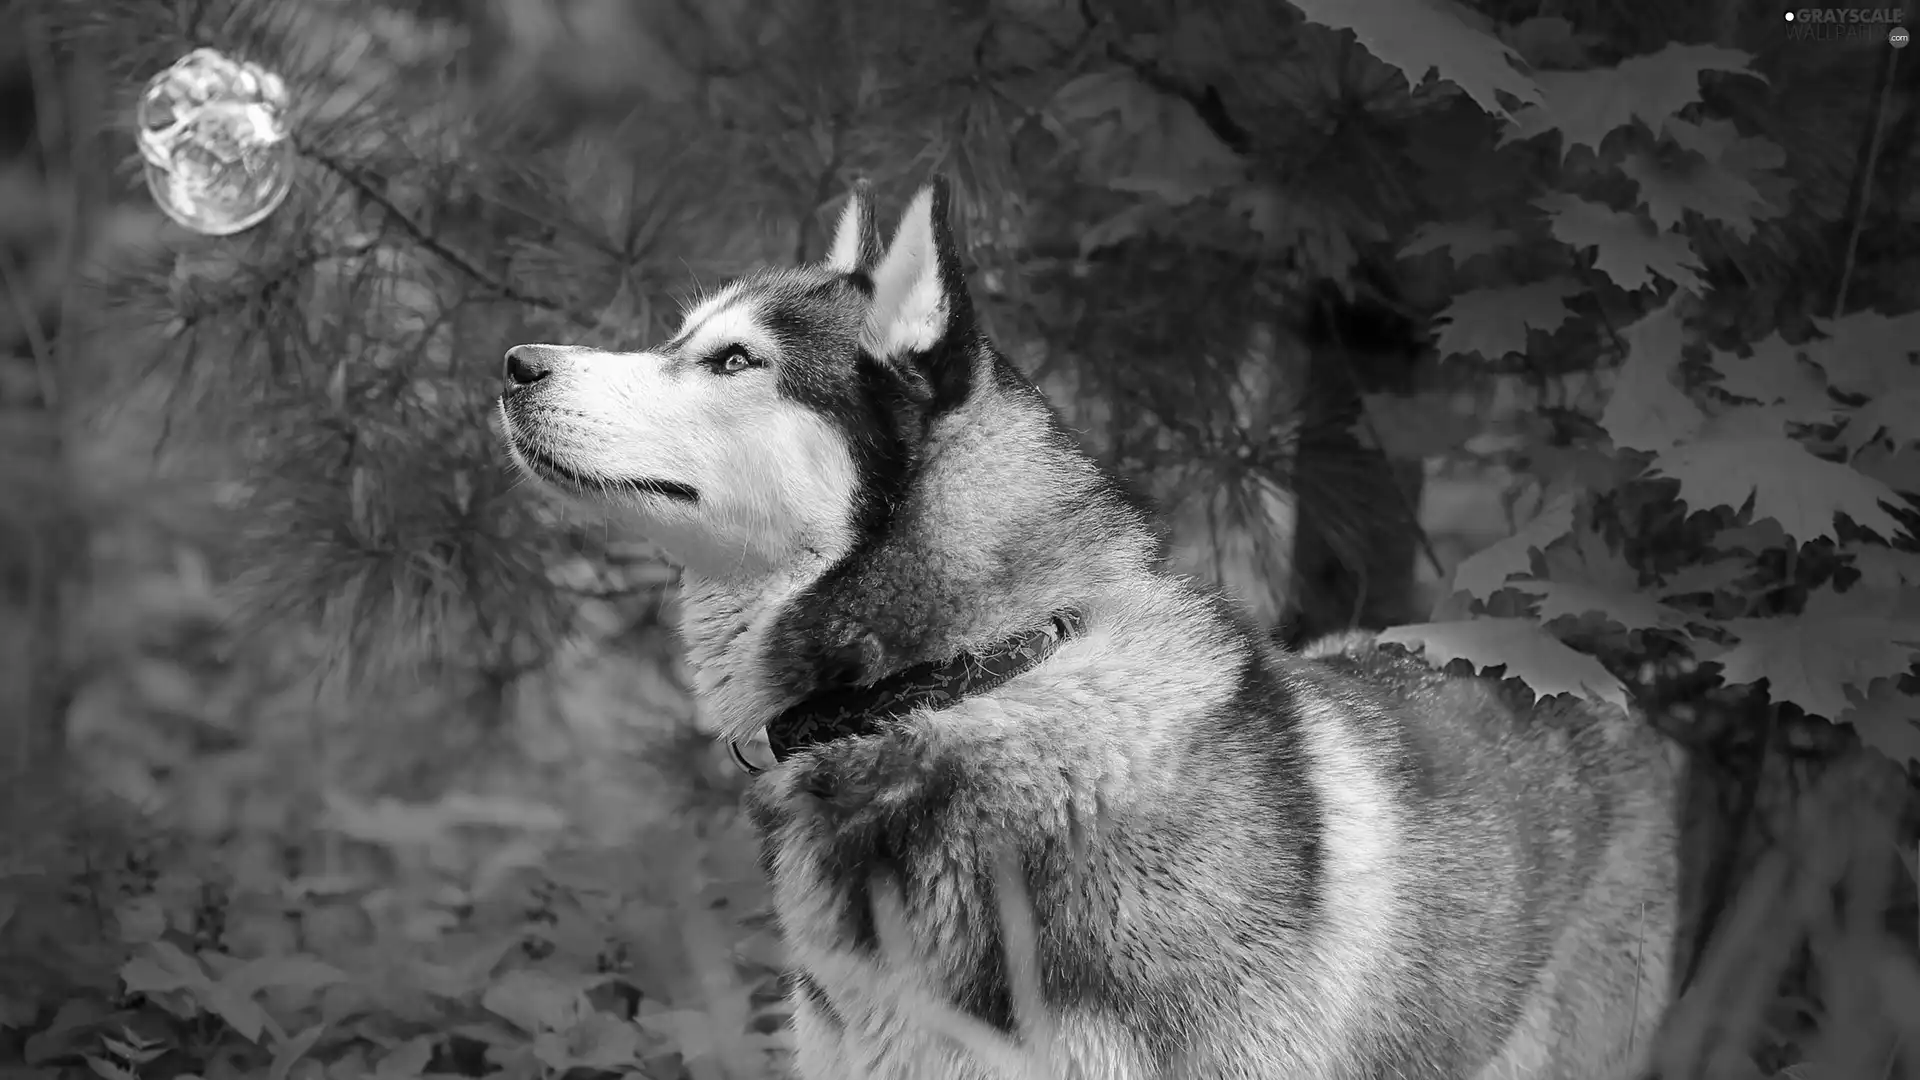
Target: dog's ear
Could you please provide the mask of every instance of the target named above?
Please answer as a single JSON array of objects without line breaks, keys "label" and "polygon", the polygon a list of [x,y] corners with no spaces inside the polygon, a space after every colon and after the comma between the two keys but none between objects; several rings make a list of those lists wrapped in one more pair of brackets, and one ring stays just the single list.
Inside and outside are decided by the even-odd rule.
[{"label": "dog's ear", "polygon": [[874,198],[869,181],[862,179],[855,182],[840,216],[833,240],[822,266],[830,272],[845,275],[856,275],[870,279],[881,256],[881,244],[874,212]]},{"label": "dog's ear", "polygon": [[951,400],[964,396],[971,377],[977,335],[974,313],[950,219],[951,187],[945,179],[937,177],[913,197],[886,252],[873,272],[874,298],[864,343],[869,352],[887,363],[919,369],[932,384],[937,396]]}]

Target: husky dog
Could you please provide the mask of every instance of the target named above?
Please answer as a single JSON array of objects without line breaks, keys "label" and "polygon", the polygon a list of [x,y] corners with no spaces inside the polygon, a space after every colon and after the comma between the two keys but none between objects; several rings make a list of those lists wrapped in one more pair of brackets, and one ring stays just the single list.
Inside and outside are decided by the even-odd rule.
[{"label": "husky dog", "polygon": [[683,565],[684,640],[700,698],[732,739],[765,730],[775,758],[747,797],[792,962],[798,1073],[811,1080],[993,1077],[928,1003],[1047,1059],[1030,1075],[1217,1079],[1627,1078],[1639,1071],[1668,998],[1675,915],[1675,765],[1640,716],[1588,703],[1520,701],[1489,680],[1449,677],[1361,636],[1287,654],[1222,598],[1163,571],[1153,522],[1075,442],[1040,393],[984,336],[948,219],[949,188],[940,180],[919,192],[883,250],[865,186],[856,189],[821,264],[751,273],[695,305],[671,339],[640,353],[528,344],[510,350],[499,408],[509,453],[526,473],[635,522]]}]

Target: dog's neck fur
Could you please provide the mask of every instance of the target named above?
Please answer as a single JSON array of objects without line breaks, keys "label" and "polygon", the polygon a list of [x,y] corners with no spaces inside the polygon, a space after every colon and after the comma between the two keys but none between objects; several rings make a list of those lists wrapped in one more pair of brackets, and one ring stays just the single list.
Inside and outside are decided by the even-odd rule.
[{"label": "dog's neck fur", "polygon": [[850,550],[810,554],[767,573],[738,579],[688,578],[682,589],[682,632],[699,697],[715,724],[729,737],[742,738],[805,697],[844,683],[866,684],[918,663],[949,658],[1034,628],[1056,611],[1087,606],[1156,571],[1157,540],[1145,517],[1120,499],[1097,465],[1069,442],[1049,405],[1006,361],[982,345],[969,398],[931,423],[915,477],[883,528]]}]

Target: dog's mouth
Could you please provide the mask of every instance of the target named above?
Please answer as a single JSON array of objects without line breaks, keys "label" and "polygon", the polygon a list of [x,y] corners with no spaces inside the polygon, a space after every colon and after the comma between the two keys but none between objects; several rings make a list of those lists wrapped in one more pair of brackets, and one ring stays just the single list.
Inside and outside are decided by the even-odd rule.
[{"label": "dog's mouth", "polygon": [[605,492],[610,488],[660,496],[676,501],[696,504],[699,500],[697,489],[685,484],[662,479],[598,476],[581,473],[524,441],[515,439],[515,448],[523,460],[544,479],[583,493]]}]

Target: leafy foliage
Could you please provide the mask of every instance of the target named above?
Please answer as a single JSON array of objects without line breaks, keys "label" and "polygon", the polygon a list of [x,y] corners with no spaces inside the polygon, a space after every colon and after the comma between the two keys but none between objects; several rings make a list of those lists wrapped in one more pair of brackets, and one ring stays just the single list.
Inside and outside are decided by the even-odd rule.
[{"label": "leafy foliage", "polygon": [[[1810,544],[1873,562],[1911,553],[1912,496],[1854,464],[1869,449],[1899,451],[1908,443],[1900,403],[1916,384],[1911,318],[1868,311],[1815,321],[1816,335],[1795,346],[1773,332],[1745,360],[1715,349],[1699,319],[1715,302],[1693,234],[1713,222],[1751,240],[1763,219],[1782,212],[1758,193],[1784,159],[1777,149],[1703,112],[1702,82],[1717,77],[1760,78],[1747,54],[1718,46],[1673,45],[1610,65],[1520,75],[1498,37],[1457,24],[1451,34],[1402,38],[1382,56],[1416,84],[1436,70],[1496,116],[1508,118],[1506,106],[1485,101],[1476,88],[1520,80],[1504,141],[1557,141],[1561,167],[1544,173],[1543,191],[1520,213],[1501,207],[1534,242],[1525,259],[1505,260],[1480,241],[1499,270],[1484,265],[1439,318],[1438,352],[1494,359],[1525,350],[1530,337],[1581,328],[1563,302],[1582,280],[1600,311],[1638,313],[1619,335],[1611,387],[1590,434],[1572,445],[1617,455],[1631,470],[1616,487],[1542,475],[1533,481],[1560,494],[1524,528],[1459,565],[1453,584],[1484,610],[1512,600],[1523,614],[1401,628],[1392,637],[1421,645],[1432,659],[1501,667],[1543,693],[1586,692],[1624,703],[1621,685],[1576,652],[1548,648],[1550,629],[1596,613],[1625,635],[1654,635],[1718,668],[1728,684],[1764,683],[1774,699],[1829,719],[1846,720],[1855,695],[1913,668],[1915,634],[1899,612],[1908,590],[1801,586],[1803,611],[1734,617],[1658,603],[1659,567],[1617,562],[1606,596],[1552,566],[1557,550],[1647,528],[1648,487],[1670,479],[1668,498],[1730,530],[1761,522],[1778,526],[1777,548],[1793,556]],[[1911,739],[1884,722],[1861,732],[1903,762]],[[1369,41],[1372,23],[1348,11],[1327,21]],[[1441,247],[1431,232],[1402,251],[1417,258]],[[1609,194],[1638,189],[1637,202]]]}]

